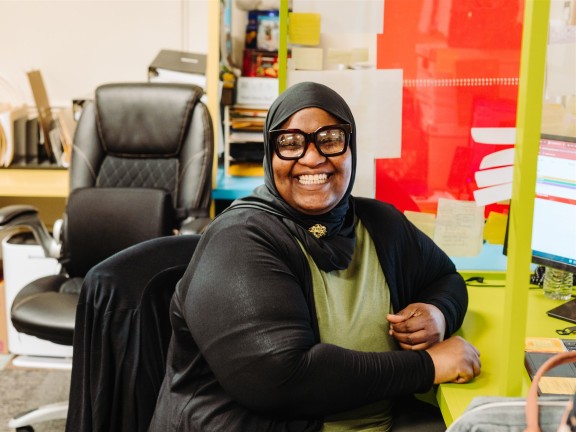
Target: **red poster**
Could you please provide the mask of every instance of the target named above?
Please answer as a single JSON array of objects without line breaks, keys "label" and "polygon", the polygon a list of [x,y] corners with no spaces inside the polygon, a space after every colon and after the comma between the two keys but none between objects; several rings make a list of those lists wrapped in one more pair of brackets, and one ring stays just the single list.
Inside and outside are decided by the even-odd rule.
[{"label": "red poster", "polygon": [[[393,203],[401,210],[414,210],[435,212],[439,197],[474,201],[474,191],[479,188],[475,180],[475,173],[480,170],[480,162],[487,155],[512,146],[504,143],[480,144],[472,138],[472,128],[509,128],[515,126],[518,88],[523,9],[523,0],[462,0],[447,2],[436,0],[386,0],[384,7],[384,32],[378,36],[377,51],[377,68],[382,69],[403,69],[402,150],[400,159],[380,159],[376,161],[376,198]],[[486,212],[503,209],[499,203],[486,207]]]}]

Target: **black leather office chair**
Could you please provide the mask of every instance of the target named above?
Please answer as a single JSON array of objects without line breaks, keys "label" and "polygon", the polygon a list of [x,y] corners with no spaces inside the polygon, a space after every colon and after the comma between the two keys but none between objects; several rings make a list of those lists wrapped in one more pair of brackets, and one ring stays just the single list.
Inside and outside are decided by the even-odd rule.
[{"label": "black leather office chair", "polygon": [[73,353],[73,361],[69,413],[66,424],[66,432],[146,432],[153,413],[165,371],[166,356],[172,331],[169,311],[170,301],[176,285],[187,267],[199,239],[198,235],[159,237],[123,250],[92,268],[85,278],[77,309]]},{"label": "black leather office chair", "polygon": [[[10,206],[0,209],[0,229],[30,229],[48,257],[58,258],[62,264],[61,274],[41,278],[25,286],[16,296],[11,309],[11,320],[17,331],[59,344],[72,345],[76,307],[83,278],[93,266],[117,252],[148,239],[176,234],[191,234],[200,232],[210,219],[212,165],[214,148],[213,127],[207,108],[201,101],[202,89],[193,85],[154,83],[120,83],[103,85],[96,89],[94,102],[85,107],[76,129],[70,169],[70,189],[61,234],[52,236],[38,217],[36,209],[30,206]],[[22,427],[37,420],[30,412],[25,419],[11,421],[11,427]]]}]

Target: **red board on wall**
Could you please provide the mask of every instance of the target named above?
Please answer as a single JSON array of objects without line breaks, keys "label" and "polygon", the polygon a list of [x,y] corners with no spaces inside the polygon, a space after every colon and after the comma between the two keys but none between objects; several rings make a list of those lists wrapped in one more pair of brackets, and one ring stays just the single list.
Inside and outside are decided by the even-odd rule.
[{"label": "red board on wall", "polygon": [[[384,6],[384,31],[377,38],[377,69],[403,69],[402,146],[401,157],[396,159],[377,159],[376,164],[376,198],[393,204],[401,210],[414,210],[435,212],[439,197],[474,201],[473,191],[478,189],[474,177],[484,156],[512,146],[501,144],[479,144],[472,139],[471,129],[477,127],[506,128],[515,127],[522,31],[523,1],[497,0],[460,0],[452,2],[442,2],[438,0],[386,0]],[[491,210],[502,211],[501,204],[494,204],[486,207],[486,215]]]}]

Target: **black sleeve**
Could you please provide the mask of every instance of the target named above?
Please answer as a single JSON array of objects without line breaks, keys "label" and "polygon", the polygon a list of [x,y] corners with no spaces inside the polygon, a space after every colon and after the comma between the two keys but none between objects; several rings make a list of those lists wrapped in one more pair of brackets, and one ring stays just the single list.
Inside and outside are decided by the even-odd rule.
[{"label": "black sleeve", "polygon": [[188,290],[183,302],[183,313],[189,329],[202,354],[221,385],[239,404],[256,411],[293,416],[321,416],[350,409],[397,394],[420,392],[429,389],[435,379],[431,357],[424,351],[404,351],[381,353],[365,353],[317,342],[299,274],[305,259],[292,238],[284,232],[277,221],[269,226],[261,218],[253,223],[234,224],[220,229],[211,229],[205,234],[183,281]]}]

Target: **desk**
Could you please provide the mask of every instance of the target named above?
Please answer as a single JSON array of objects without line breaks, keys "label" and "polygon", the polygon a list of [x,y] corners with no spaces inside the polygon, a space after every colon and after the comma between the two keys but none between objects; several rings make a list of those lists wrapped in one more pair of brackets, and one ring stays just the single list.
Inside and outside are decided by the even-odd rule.
[{"label": "desk", "polygon": [[[447,426],[463,413],[474,397],[499,395],[499,376],[501,364],[498,360],[499,341],[503,324],[504,287],[469,287],[469,307],[463,325],[457,334],[463,337],[477,347],[481,353],[482,371],[480,376],[470,383],[464,384],[442,384],[438,387],[437,399]],[[545,312],[550,309],[563,303],[563,301],[552,300],[544,297],[542,289],[534,288],[529,290],[526,336],[535,337],[559,337],[554,330],[570,326],[569,322],[548,317]],[[484,284],[504,285],[504,274],[486,276]],[[523,394],[517,396],[526,397],[530,383],[530,378],[526,372],[523,387]],[[564,336],[564,338],[574,338],[574,336]],[[524,369],[523,363],[517,366]]]},{"label": "desk", "polygon": [[212,198],[214,202],[215,213],[218,214],[231,204],[232,201],[250,195],[254,188],[264,183],[263,177],[236,176],[224,175],[224,169],[219,165],[217,172],[217,179],[216,186],[212,191]]},{"label": "desk", "polygon": [[215,200],[233,200],[250,195],[254,188],[264,183],[263,177],[233,176],[225,175],[223,167],[218,167],[217,174],[217,182],[215,187],[212,192],[212,198]]},{"label": "desk", "polygon": [[0,172],[0,207],[16,204],[26,204],[34,206],[39,210],[41,218],[50,228],[55,220],[62,217],[69,192],[69,173],[67,169],[53,168],[2,168]]}]

